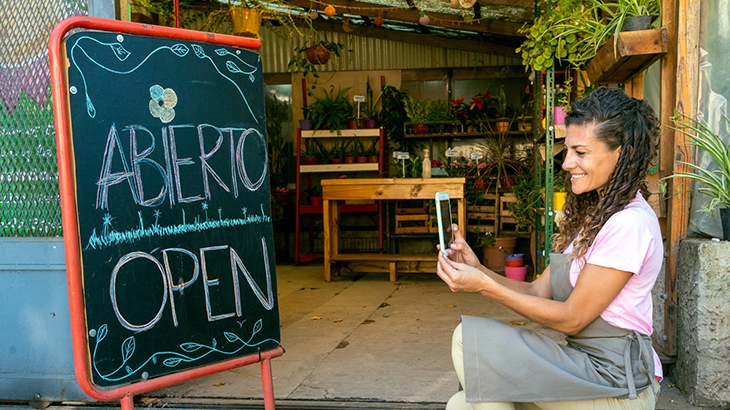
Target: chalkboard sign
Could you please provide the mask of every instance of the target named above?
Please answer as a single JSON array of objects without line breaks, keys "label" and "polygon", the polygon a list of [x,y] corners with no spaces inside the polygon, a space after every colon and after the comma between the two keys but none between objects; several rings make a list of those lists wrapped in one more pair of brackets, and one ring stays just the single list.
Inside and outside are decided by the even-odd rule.
[{"label": "chalkboard sign", "polygon": [[89,360],[93,385],[112,387],[277,348],[280,340],[265,130],[264,94],[260,56],[253,51],[220,45],[115,33],[87,31],[70,35],[65,42],[75,178]]}]

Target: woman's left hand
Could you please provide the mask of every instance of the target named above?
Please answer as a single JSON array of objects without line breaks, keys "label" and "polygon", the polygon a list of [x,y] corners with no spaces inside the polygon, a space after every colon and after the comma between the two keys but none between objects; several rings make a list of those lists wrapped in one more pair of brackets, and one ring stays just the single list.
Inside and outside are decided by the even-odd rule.
[{"label": "woman's left hand", "polygon": [[450,259],[441,252],[438,252],[437,274],[448,286],[454,292],[482,292],[488,285],[496,283],[488,275],[474,267],[467,264],[454,261]]}]

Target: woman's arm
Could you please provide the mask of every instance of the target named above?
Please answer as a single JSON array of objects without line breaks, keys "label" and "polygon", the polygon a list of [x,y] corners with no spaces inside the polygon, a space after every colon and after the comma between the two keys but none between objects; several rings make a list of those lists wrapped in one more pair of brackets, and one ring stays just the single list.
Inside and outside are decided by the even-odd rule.
[{"label": "woman's arm", "polygon": [[558,302],[546,297],[545,288],[547,286],[549,296],[549,269],[537,280],[531,284],[512,281],[495,274],[488,275],[470,266],[452,261],[440,254],[437,272],[453,291],[479,292],[483,295],[501,303],[512,310],[535,322],[567,334],[575,334],[598,317],[616,297],[631,277],[632,273],[589,264],[585,265],[571,294],[566,302]]},{"label": "woman's arm", "polygon": [[526,294],[548,298],[551,298],[549,266],[537,280],[530,283],[521,281],[516,281],[497,274],[484,266],[480,263],[478,258],[467,242],[456,224],[451,226],[454,234],[454,242],[450,246],[449,260],[460,262],[477,270],[481,275],[474,272],[474,275],[468,275],[455,282],[442,278],[454,292],[458,291],[475,292],[479,291],[479,283],[483,275],[494,281],[515,291]]}]

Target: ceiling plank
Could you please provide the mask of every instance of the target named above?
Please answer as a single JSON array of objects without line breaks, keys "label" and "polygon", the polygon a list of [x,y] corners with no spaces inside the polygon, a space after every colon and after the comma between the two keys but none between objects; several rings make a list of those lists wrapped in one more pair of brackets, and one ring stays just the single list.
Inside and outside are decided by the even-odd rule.
[{"label": "ceiling plank", "polygon": [[[470,23],[465,22],[460,15],[442,13],[428,12],[431,21],[429,25],[454,30],[460,30],[479,33],[485,33],[517,37],[525,37],[517,31],[523,27],[524,23],[489,19],[476,20]],[[351,14],[374,18],[379,17],[388,20],[402,21],[418,25],[421,11],[409,9],[405,7],[392,7],[375,5],[370,3],[346,0],[328,0],[327,4],[333,5],[337,10],[337,14]],[[288,3],[301,7],[323,10],[326,4],[307,0],[287,0]],[[531,16],[533,12],[532,8],[513,7],[522,15]]]},{"label": "ceiling plank", "polygon": [[337,22],[326,21],[318,19],[312,22],[315,29],[323,31],[327,31],[368,37],[420,45],[426,44],[432,46],[464,51],[497,55],[511,57],[518,57],[516,50],[516,46],[503,45],[484,40],[484,41],[464,39],[457,39],[441,37],[433,34],[422,34],[391,30],[380,27],[361,27],[353,26],[354,30],[350,32],[345,32],[343,25]]}]

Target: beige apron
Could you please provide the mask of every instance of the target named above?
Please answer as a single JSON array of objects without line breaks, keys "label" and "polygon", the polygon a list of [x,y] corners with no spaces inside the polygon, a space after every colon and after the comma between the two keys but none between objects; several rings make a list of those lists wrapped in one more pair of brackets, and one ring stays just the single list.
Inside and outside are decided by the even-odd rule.
[{"label": "beige apron", "polygon": [[[466,402],[540,402],[595,399],[600,398],[636,398],[638,392],[652,385],[654,366],[650,338],[631,330],[621,329],[608,324],[600,316],[576,335],[566,337],[567,345],[561,345],[538,331],[510,326],[494,319],[466,316],[462,318]],[[554,300],[565,301],[573,289],[569,281],[567,255],[561,254],[551,254],[551,287]]]}]

